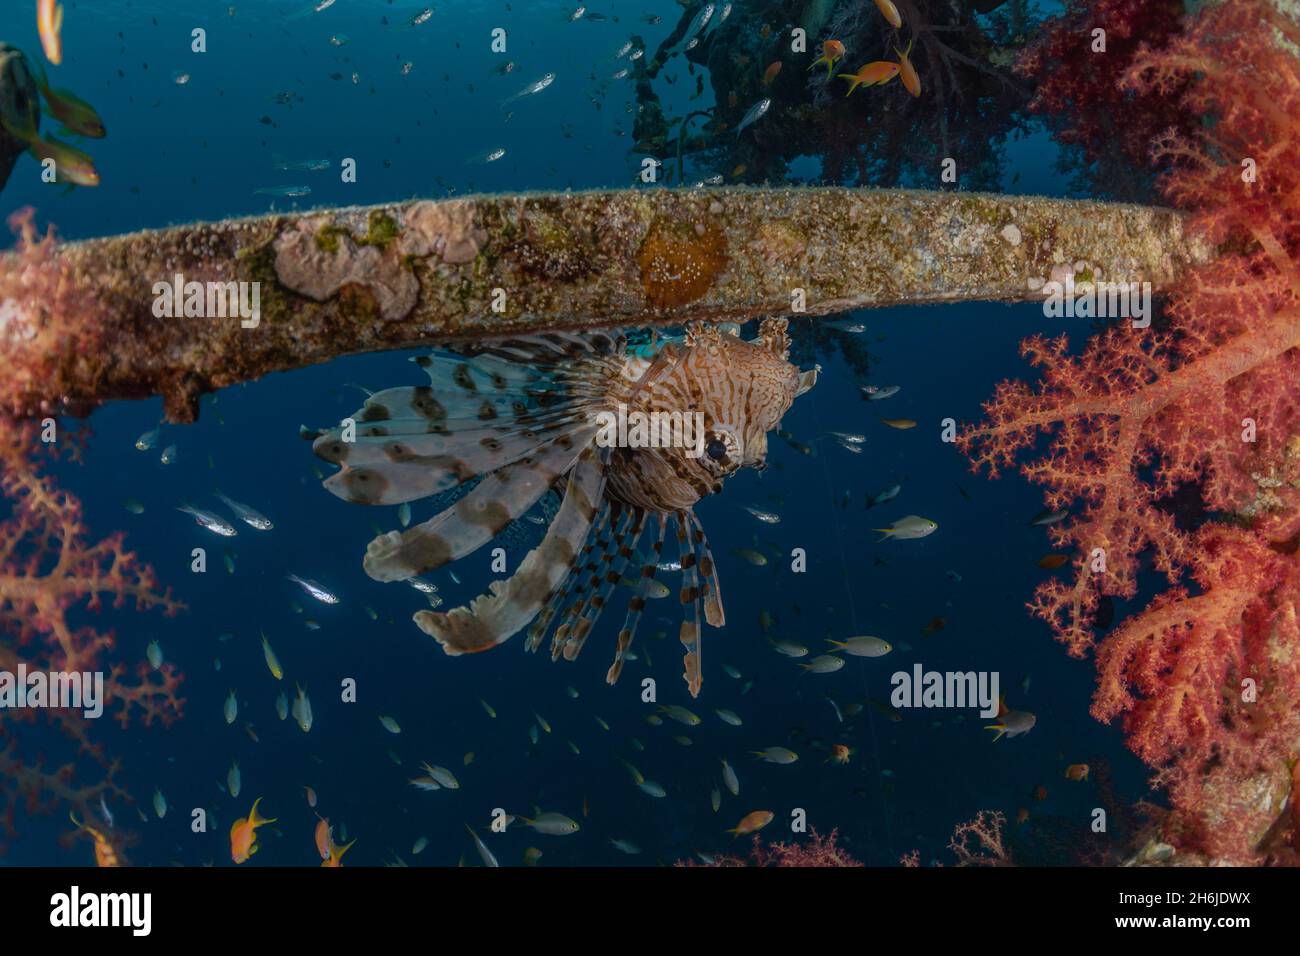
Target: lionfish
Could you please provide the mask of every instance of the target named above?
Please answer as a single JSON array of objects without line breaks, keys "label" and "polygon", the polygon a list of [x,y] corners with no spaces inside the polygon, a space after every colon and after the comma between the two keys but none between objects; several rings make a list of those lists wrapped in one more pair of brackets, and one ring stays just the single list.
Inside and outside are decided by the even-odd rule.
[{"label": "lionfish", "polygon": [[[386,582],[405,580],[463,558],[488,543],[553,488],[564,497],[540,544],[528,553],[511,577],[490,583],[489,592],[451,611],[420,610],[413,621],[450,655],[480,652],[501,644],[528,626],[525,649],[535,652],[552,626],[551,657],[575,660],[634,556],[644,559],[606,680],[614,684],[623,668],[672,527],[680,557],[685,679],[693,697],[702,683],[700,609],[710,626],[723,627],[724,614],[715,565],[694,505],[703,497],[721,492],[724,480],[745,465],[761,470],[766,466],[767,438],[797,396],[813,386],[818,369],[802,372],[790,362],[786,319],[768,318],[752,341],[710,325],[688,325],[684,339],[630,352],[623,334],[549,332],[497,340],[459,352],[437,351],[415,360],[428,374],[430,384],[377,391],[349,420],[315,438],[314,453],[342,468],[323,482],[334,495],[359,504],[394,505],[437,494],[478,479],[472,490],[427,522],[371,540],[362,564],[370,578]],[[611,447],[597,439],[603,414],[615,413],[621,403],[625,413],[703,413],[703,454],[681,447]],[[635,550],[650,525],[652,540],[647,556]]]}]

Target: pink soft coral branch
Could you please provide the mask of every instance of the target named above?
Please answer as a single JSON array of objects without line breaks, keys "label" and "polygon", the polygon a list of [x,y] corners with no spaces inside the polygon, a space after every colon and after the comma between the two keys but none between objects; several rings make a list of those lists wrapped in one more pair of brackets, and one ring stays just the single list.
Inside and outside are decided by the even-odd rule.
[{"label": "pink soft coral branch", "polygon": [[[1290,767],[1300,756],[1300,642],[1295,603],[1300,584],[1295,553],[1300,529],[1300,194],[1300,65],[1276,40],[1300,41],[1300,30],[1266,2],[1209,5],[1178,35],[1136,50],[1116,89],[1141,103],[1162,102],[1171,114],[1204,118],[1192,128],[1175,126],[1154,137],[1152,147],[1168,197],[1191,214],[1190,228],[1221,254],[1190,275],[1169,301],[1168,326],[1159,332],[1116,326],[1095,338],[1074,358],[1063,340],[1030,339],[1022,351],[1041,372],[1038,386],[1003,382],[985,408],[987,420],[960,436],[971,462],[995,474],[1017,463],[1053,508],[1078,508],[1077,517],[1048,531],[1055,545],[1076,549],[1073,581],[1051,580],[1040,587],[1031,606],[1077,657],[1094,647],[1093,623],[1101,595],[1135,596],[1138,562],[1148,557],[1173,585],[1146,610],[1097,644],[1099,682],[1092,713],[1106,722],[1122,715],[1130,744],[1168,788],[1183,841],[1232,862],[1252,862],[1267,854],[1265,835],[1291,787]],[[1248,528],[1208,524],[1190,530],[1177,526],[1167,500],[1185,485],[1195,485],[1207,509],[1244,518]],[[1128,0],[1097,0],[1096,9],[1116,9]],[[1259,696],[1242,692],[1251,680]]]}]

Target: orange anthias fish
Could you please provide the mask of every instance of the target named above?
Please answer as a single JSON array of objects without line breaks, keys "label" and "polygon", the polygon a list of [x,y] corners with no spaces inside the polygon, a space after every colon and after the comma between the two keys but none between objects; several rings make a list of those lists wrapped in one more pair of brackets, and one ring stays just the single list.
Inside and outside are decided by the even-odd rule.
[{"label": "orange anthias fish", "polygon": [[724,832],[733,833],[733,837],[755,832],[766,826],[774,817],[773,811],[757,810],[747,814],[735,827]]},{"label": "orange anthias fish", "polygon": [[326,819],[318,815],[318,822],[316,826],[314,835],[316,847],[321,860],[328,860],[330,856],[330,849],[332,845],[332,829]]},{"label": "orange anthias fish", "polygon": [[826,65],[828,78],[831,74],[834,64],[844,57],[846,51],[843,43],[833,39],[824,42],[822,55],[809,66],[809,71],[822,63]]},{"label": "orange anthias fish", "polygon": [[839,77],[850,81],[850,87],[846,96],[852,94],[859,85],[884,85],[898,75],[900,67],[898,63],[891,61],[873,61],[860,68],[856,74],[838,74]]},{"label": "orange anthias fish", "polygon": [[1071,764],[1065,770],[1064,776],[1068,779],[1077,782],[1088,780],[1089,768],[1089,764]]},{"label": "orange anthias fish", "polygon": [[234,863],[242,864],[258,851],[256,832],[257,827],[276,822],[275,818],[260,818],[257,813],[257,808],[261,798],[259,797],[254,802],[247,818],[237,819],[232,825],[230,833],[231,843],[231,855]]},{"label": "orange anthias fish", "polygon": [[355,844],[356,838],[345,845],[339,846],[331,842],[330,847],[329,857],[321,862],[321,867],[326,868],[341,868],[341,859],[345,852]]},{"label": "orange anthias fish", "polygon": [[906,53],[895,48],[899,58],[899,70],[901,82],[910,94],[917,98],[921,95],[922,89],[920,78],[909,58],[912,47],[910,40]]},{"label": "orange anthias fish", "polygon": [[122,861],[109,839],[103,832],[78,820],[74,813],[69,813],[71,821],[80,831],[88,833],[95,843],[94,851],[97,866],[102,868],[122,866]]},{"label": "orange anthias fish", "polygon": [[880,12],[889,23],[896,29],[902,28],[902,18],[895,4],[890,0],[875,0],[875,4]]},{"label": "orange anthias fish", "polygon": [[335,844],[332,838],[332,828],[326,819],[318,816],[318,823],[315,829],[314,839],[317,850],[322,859],[321,867],[337,868],[341,867],[341,859],[345,852],[355,844],[356,839],[342,846]]},{"label": "orange anthias fish", "polygon": [[782,61],[776,60],[767,67],[764,73],[762,82],[764,86],[770,85],[780,72],[783,66]]}]

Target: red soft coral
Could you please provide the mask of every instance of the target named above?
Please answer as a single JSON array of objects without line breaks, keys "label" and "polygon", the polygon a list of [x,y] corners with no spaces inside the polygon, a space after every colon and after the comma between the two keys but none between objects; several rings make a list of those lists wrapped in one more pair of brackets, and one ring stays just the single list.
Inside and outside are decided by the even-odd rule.
[{"label": "red soft coral", "polygon": [[[1023,350],[1043,372],[1038,387],[1005,382],[986,406],[987,421],[960,439],[971,460],[997,474],[1048,435],[1047,450],[1021,465],[1054,508],[1079,507],[1077,518],[1049,530],[1056,546],[1076,549],[1074,579],[1043,584],[1031,606],[1076,656],[1094,646],[1093,621],[1101,595],[1134,596],[1140,557],[1148,555],[1175,588],[1101,643],[1094,713],[1105,721],[1123,714],[1133,750],[1160,770],[1158,780],[1168,787],[1185,841],[1237,862],[1251,859],[1269,815],[1276,816],[1290,783],[1285,764],[1297,758],[1297,720],[1286,704],[1300,693],[1294,598],[1300,582],[1292,555],[1300,528],[1300,234],[1300,65],[1286,46],[1300,44],[1300,30],[1268,3],[1253,1],[1209,6],[1161,50],[1141,49],[1123,78],[1124,89],[1205,118],[1194,133],[1170,129],[1152,144],[1168,197],[1190,213],[1188,228],[1218,254],[1171,295],[1168,327],[1159,332],[1117,325],[1094,339],[1077,358],[1068,354],[1064,340],[1027,342]],[[1249,528],[1179,528],[1165,501],[1188,484],[1196,486],[1208,510],[1239,516]],[[1261,686],[1258,702],[1242,702],[1240,682],[1249,676]],[[1253,815],[1224,808],[1255,807]]]},{"label": "red soft coral", "polygon": [[[132,670],[113,658],[114,635],[85,623],[86,612],[99,611],[104,604],[175,612],[181,606],[161,587],[153,571],[128,550],[120,532],[97,540],[89,534],[80,500],[54,483],[40,460],[51,455],[76,456],[78,438],[60,433],[56,442],[44,443],[47,423],[14,416],[25,407],[26,383],[40,379],[45,370],[25,367],[17,359],[21,343],[12,342],[4,320],[11,293],[40,291],[50,314],[41,334],[77,337],[83,343],[94,340],[95,330],[76,326],[81,313],[70,301],[51,235],[38,240],[29,213],[13,220],[20,235],[15,255],[23,267],[12,271],[20,288],[0,287],[0,362],[7,370],[0,388],[0,598],[0,670],[15,673],[22,664],[32,671],[104,673],[104,706],[124,727],[133,721],[168,724],[180,714],[179,675],[168,664],[156,672],[142,665]],[[71,808],[87,819],[101,794],[128,797],[115,782],[118,764],[106,755],[103,742],[92,733],[93,722],[74,709],[0,711],[0,773],[7,783],[0,791],[0,848],[16,834],[16,809],[32,813]],[[46,753],[61,735],[68,745],[67,759],[53,765]],[[49,722],[59,736],[21,731],[37,719]]]},{"label": "red soft coral", "polygon": [[[1064,13],[1047,21],[1017,62],[1014,71],[1037,82],[1030,109],[1046,115],[1060,143],[1079,148],[1087,162],[1104,166],[1112,183],[1116,161],[1144,167],[1152,138],[1172,127],[1187,132],[1195,128],[1197,116],[1185,107],[1178,94],[1188,81],[1180,78],[1175,89],[1161,91],[1160,95],[1140,94],[1131,89],[1122,89],[1117,81],[1141,50],[1161,49],[1182,30],[1184,6],[1182,0],[1067,0]],[[1094,52],[1094,30],[1105,30],[1105,52]]]},{"label": "red soft coral", "polygon": [[743,867],[859,867],[863,865],[837,845],[838,830],[834,829],[826,836],[819,835],[815,828],[810,828],[807,841],[801,842],[779,842],[764,844],[756,834],[749,854],[745,856],[731,855],[714,855],[705,864],[689,860],[678,861],[678,866]]}]

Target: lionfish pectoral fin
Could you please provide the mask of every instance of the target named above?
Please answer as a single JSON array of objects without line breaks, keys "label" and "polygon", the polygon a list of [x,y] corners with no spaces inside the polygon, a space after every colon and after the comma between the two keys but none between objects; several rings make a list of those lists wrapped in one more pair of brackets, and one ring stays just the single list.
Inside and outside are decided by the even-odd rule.
[{"label": "lionfish pectoral fin", "polygon": [[594,447],[587,447],[581,454],[569,477],[563,502],[541,543],[527,554],[512,578],[492,583],[488,593],[475,598],[468,607],[457,608],[445,613],[423,609],[414,616],[415,623],[439,642],[448,655],[478,652],[504,642],[524,628],[543,608],[555,590],[562,585],[570,570],[573,559],[589,533],[603,494],[605,476]]},{"label": "lionfish pectoral fin", "polygon": [[560,652],[567,661],[575,660],[608,603],[610,596],[623,579],[623,573],[644,524],[644,513],[639,511],[624,511],[617,522],[611,522],[613,533],[603,549],[599,563],[591,567],[587,585],[590,592],[582,603],[572,613],[574,621],[571,633],[567,634]]},{"label": "lionfish pectoral fin", "polygon": [[416,360],[429,376],[429,386],[387,388],[369,396],[361,409],[313,441],[314,454],[342,470],[325,480],[325,487],[340,498],[361,504],[398,504],[437,494],[528,457],[547,442],[574,442],[574,455],[581,449],[573,434],[587,426],[588,413],[603,400],[602,383],[609,379],[620,339],[601,334],[582,336],[553,334],[498,343],[493,351],[473,357],[440,351]]},{"label": "lionfish pectoral fin", "polygon": [[432,518],[404,532],[393,531],[371,540],[363,563],[367,575],[378,581],[400,581],[456,561],[486,544],[540,500],[556,479],[568,471],[595,433],[593,428],[585,428],[551,440],[537,449],[533,455],[497,470],[477,484],[470,493]]},{"label": "lionfish pectoral fin", "polygon": [[725,613],[723,608],[716,566],[702,524],[694,513],[690,511],[689,515],[696,538],[696,551],[700,573],[704,581],[702,594],[705,619],[710,626],[717,628],[725,627]]},{"label": "lionfish pectoral fin", "polygon": [[801,396],[812,388],[816,383],[821,367],[818,365],[813,368],[799,373],[799,383],[795,393],[795,397]]},{"label": "lionfish pectoral fin", "polygon": [[[618,636],[614,660],[607,672],[606,682],[611,685],[617,683],[646,605],[649,588],[654,579],[667,530],[667,518],[659,514],[657,536],[651,546],[649,561],[643,565],[640,574],[640,583],[636,594],[630,599],[627,616]],[[644,515],[640,520],[635,533],[639,537],[646,519]]]},{"label": "lionfish pectoral fin", "polygon": [[683,677],[693,698],[698,697],[702,684],[702,654],[700,620],[701,590],[697,557],[697,544],[703,533],[698,531],[698,522],[691,511],[680,512],[675,516],[679,555],[682,571],[682,586],[680,592],[680,600],[686,614],[679,631],[679,639],[686,651],[683,658],[684,670]]}]

